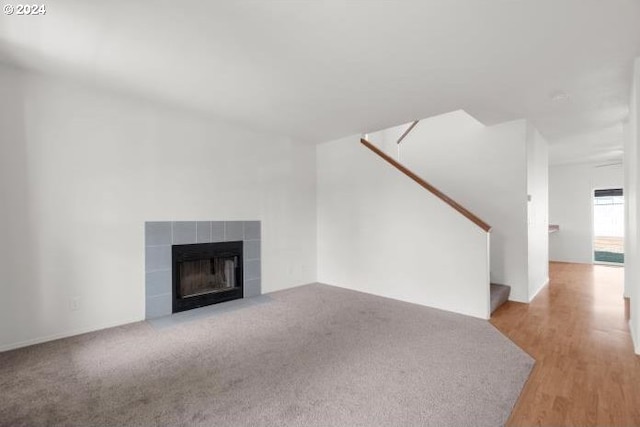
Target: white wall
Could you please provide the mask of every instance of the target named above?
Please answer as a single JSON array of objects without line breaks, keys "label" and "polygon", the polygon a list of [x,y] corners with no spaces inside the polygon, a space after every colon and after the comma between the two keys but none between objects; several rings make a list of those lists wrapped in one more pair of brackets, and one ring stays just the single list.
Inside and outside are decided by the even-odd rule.
[{"label": "white wall", "polygon": [[483,318],[488,318],[489,309],[488,234],[359,143],[359,135],[318,145],[317,152],[318,196],[318,280],[325,283]]},{"label": "white wall", "polygon": [[636,161],[637,153],[637,144],[632,141],[631,128],[631,119],[624,124],[624,159],[623,163],[624,171],[624,199],[625,203],[624,242],[625,261],[624,292],[624,297],[630,297],[632,284],[637,282],[638,275],[637,266],[637,226],[635,218],[637,207],[636,187],[635,183],[637,171]]},{"label": "white wall", "polygon": [[[491,225],[491,282],[512,286],[510,299],[522,302],[529,302],[529,293],[527,225],[527,186],[526,121],[520,120],[489,127],[484,126],[464,111],[460,110],[422,120],[402,142],[400,150],[400,160],[410,169]],[[396,136],[400,130],[393,128],[372,136],[390,154],[396,155]]]},{"label": "white wall", "polygon": [[[144,319],[144,220],[262,220],[263,238],[262,288],[265,292],[316,281],[315,147],[294,144],[286,139],[249,132],[182,111],[34,75],[0,66],[0,268],[2,272],[0,307],[0,350],[42,340]],[[80,296],[80,310],[70,311],[70,297]]]},{"label": "white wall", "polygon": [[[593,263],[593,243],[592,202],[594,189],[623,188],[624,184],[624,174],[622,165],[601,166],[587,164],[571,165],[553,166],[549,168],[549,223],[560,225],[560,231],[551,234],[549,238],[549,256],[552,261],[583,263]],[[625,190],[625,204],[629,201]]]},{"label": "white wall", "polygon": [[549,280],[549,244],[548,221],[549,204],[548,183],[548,144],[539,132],[528,123],[527,128],[527,191],[530,198],[527,204],[528,208],[528,271],[529,301],[535,296]]},{"label": "white wall", "polygon": [[625,201],[627,208],[625,226],[625,290],[630,298],[630,326],[636,354],[640,354],[640,277],[637,270],[640,265],[638,246],[640,236],[640,230],[638,226],[640,219],[640,209],[638,209],[638,202],[640,195],[640,175],[638,171],[638,165],[640,161],[640,151],[638,147],[640,143],[640,58],[635,60],[630,105],[629,121],[626,127],[625,152]]}]

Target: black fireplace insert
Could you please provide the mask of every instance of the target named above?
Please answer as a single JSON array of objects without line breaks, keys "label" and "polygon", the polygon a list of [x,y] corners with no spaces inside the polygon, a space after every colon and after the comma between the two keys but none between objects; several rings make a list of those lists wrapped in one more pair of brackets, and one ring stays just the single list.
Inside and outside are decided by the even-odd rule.
[{"label": "black fireplace insert", "polygon": [[243,241],[228,242],[176,245],[172,245],[173,306],[171,311],[175,313],[220,302],[243,298]]}]

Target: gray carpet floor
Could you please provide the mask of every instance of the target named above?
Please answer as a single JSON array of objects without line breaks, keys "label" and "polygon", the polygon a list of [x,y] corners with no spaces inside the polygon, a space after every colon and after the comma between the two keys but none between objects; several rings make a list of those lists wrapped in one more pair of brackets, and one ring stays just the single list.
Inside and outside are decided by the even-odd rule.
[{"label": "gray carpet floor", "polygon": [[161,328],[142,322],[25,348],[0,354],[0,425],[5,426],[221,426],[232,425],[255,426],[278,425],[303,426],[373,426],[378,425],[497,426],[505,423],[535,361],[492,327],[488,322],[424,307],[324,285],[313,284],[269,294],[268,301],[227,310]]}]

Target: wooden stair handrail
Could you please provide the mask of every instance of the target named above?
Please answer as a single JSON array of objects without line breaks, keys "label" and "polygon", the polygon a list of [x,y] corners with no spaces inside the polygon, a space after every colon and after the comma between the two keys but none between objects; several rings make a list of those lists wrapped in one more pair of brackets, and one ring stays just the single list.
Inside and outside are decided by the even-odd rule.
[{"label": "wooden stair handrail", "polygon": [[417,120],[413,122],[408,128],[400,137],[397,141],[397,144],[400,144],[402,141],[412,130],[419,122],[419,120]]},{"label": "wooden stair handrail", "polygon": [[365,139],[360,139],[361,143],[393,166],[408,177],[446,203],[454,209],[470,220],[486,232],[490,232],[491,226],[452,199],[432,185],[430,184],[400,163],[388,155],[371,143]]}]

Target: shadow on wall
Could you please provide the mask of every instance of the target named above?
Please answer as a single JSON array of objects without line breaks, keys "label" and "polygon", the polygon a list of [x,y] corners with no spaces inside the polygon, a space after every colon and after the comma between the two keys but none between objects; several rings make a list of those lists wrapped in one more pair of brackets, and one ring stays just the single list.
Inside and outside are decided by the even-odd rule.
[{"label": "shadow on wall", "polygon": [[46,215],[46,212],[38,212],[29,184],[33,172],[29,163],[29,152],[28,133],[26,127],[26,105],[25,98],[26,82],[22,70],[0,64],[0,269],[2,273],[0,284],[0,344],[14,342],[34,325],[42,325],[47,323],[43,290],[44,278],[38,275],[41,254],[37,250],[37,233],[33,220],[35,215]]}]

